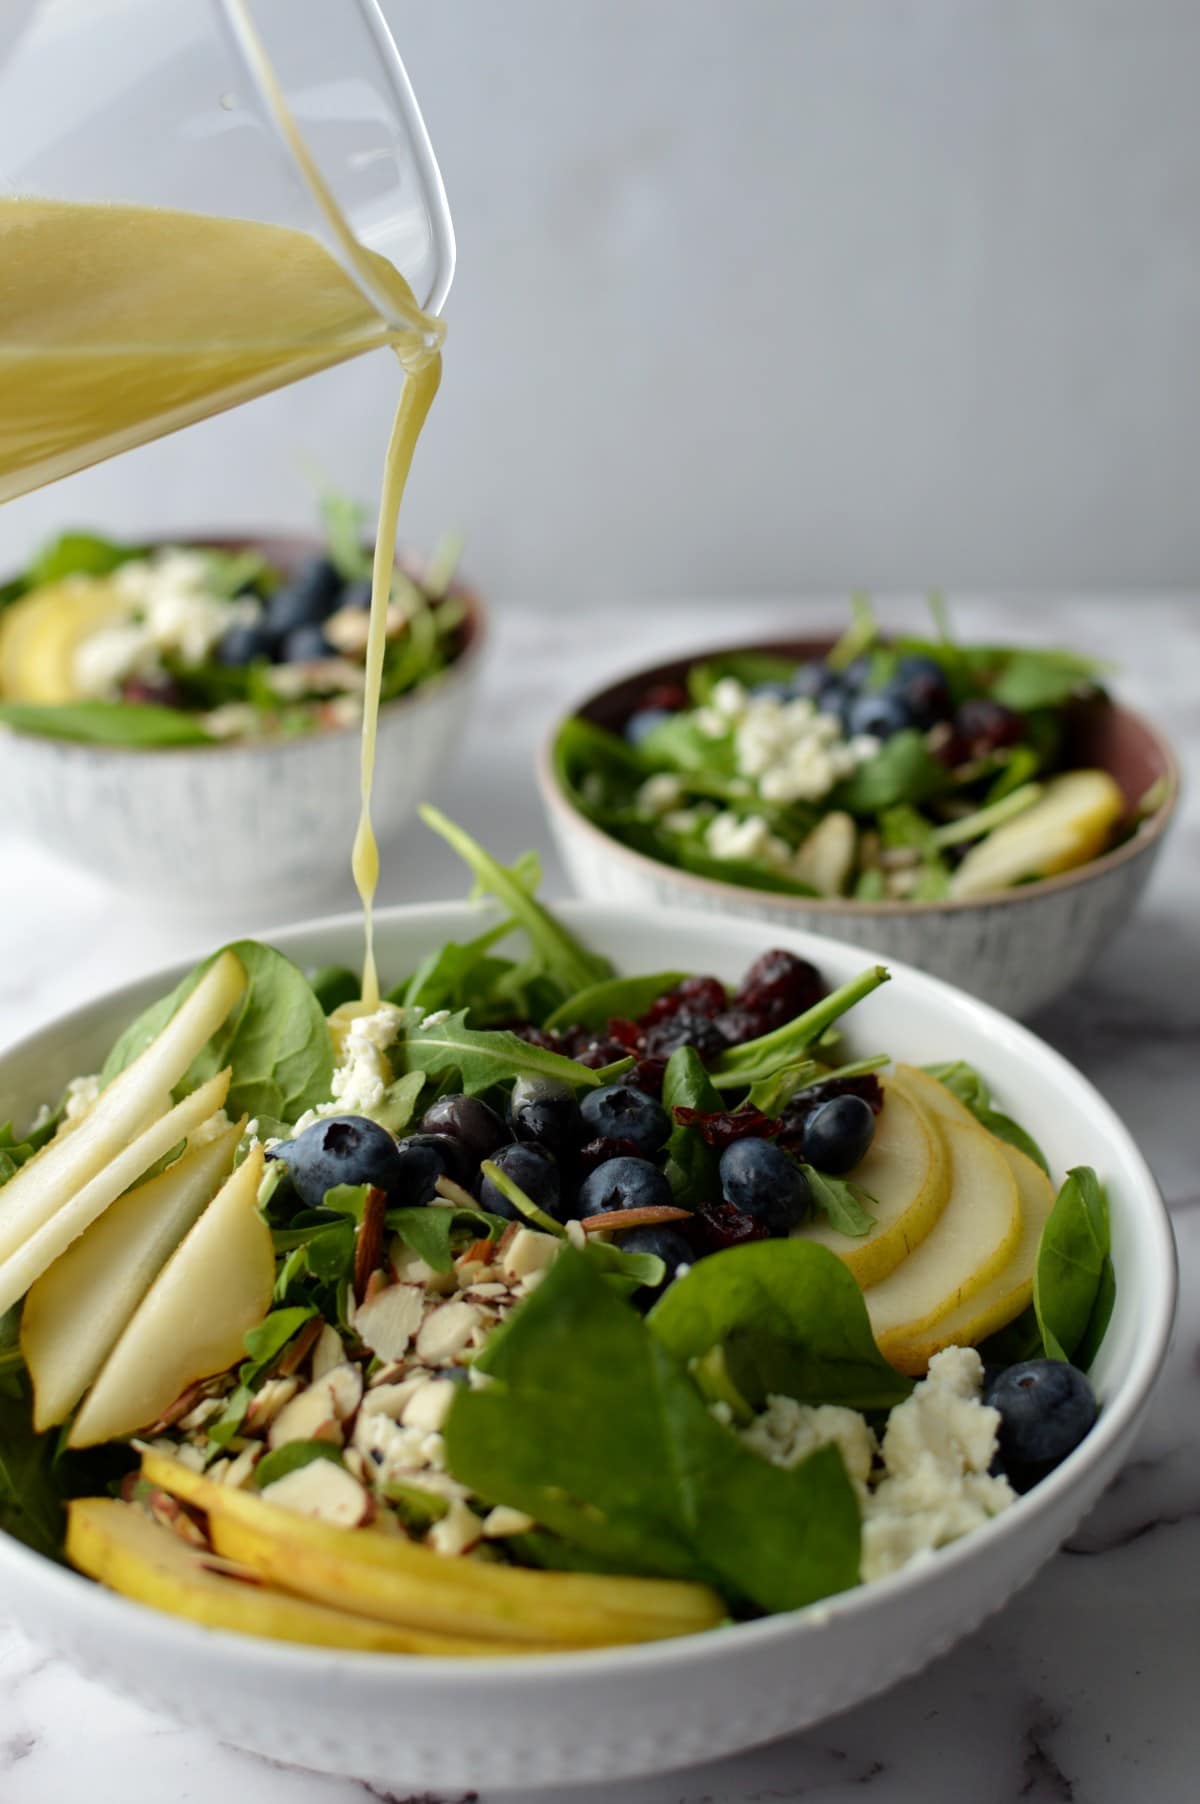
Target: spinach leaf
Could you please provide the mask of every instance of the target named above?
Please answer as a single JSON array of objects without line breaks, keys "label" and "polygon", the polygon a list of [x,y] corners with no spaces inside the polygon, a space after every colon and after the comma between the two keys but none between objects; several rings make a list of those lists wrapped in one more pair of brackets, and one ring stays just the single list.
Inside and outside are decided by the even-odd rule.
[{"label": "spinach leaf", "polygon": [[827,1249],[805,1239],[751,1243],[723,1251],[699,1263],[671,1285],[647,1319],[652,1333],[678,1361],[700,1360],[715,1346],[723,1347],[728,1373],[737,1390],[753,1407],[761,1407],[770,1394],[784,1394],[808,1403],[835,1403],[862,1410],[887,1408],[907,1397],[913,1385],[886,1362],[875,1345],[861,1289],[843,1264]]},{"label": "spinach leaf", "polygon": [[924,735],[915,729],[904,729],[885,741],[874,756],[862,764],[831,793],[829,805],[857,815],[872,815],[900,803],[919,803],[949,788],[949,771],[929,752]]},{"label": "spinach leaf", "polygon": [[673,713],[649,730],[637,750],[645,772],[656,769],[676,772],[682,774],[710,772],[725,776],[734,776],[736,767],[732,731],[717,739],[703,732],[695,717],[687,712]]},{"label": "spinach leaf", "polygon": [[328,491],[322,495],[319,503],[322,522],[327,540],[329,558],[344,581],[370,579],[372,573],[373,555],[367,545],[366,510],[360,503],[337,491]]},{"label": "spinach leaf", "polygon": [[255,1468],[253,1476],[254,1488],[261,1490],[318,1459],[326,1459],[341,1465],[341,1450],[324,1440],[295,1440],[286,1443],[265,1454]]},{"label": "spinach leaf", "polygon": [[314,972],[308,980],[318,1003],[327,1017],[339,1007],[358,1000],[361,994],[361,978],[347,967],[329,966]]},{"label": "spinach leaf", "polygon": [[62,1496],[53,1466],[56,1442],[55,1434],[37,1435],[32,1428],[32,1396],[29,1381],[23,1371],[6,1371],[0,1378],[0,1528],[37,1552],[59,1562],[62,1558],[63,1524]]},{"label": "spinach leaf", "polygon": [[481,1239],[490,1234],[498,1240],[510,1224],[507,1220],[484,1212],[448,1207],[426,1206],[400,1208],[388,1212],[387,1224],[419,1258],[423,1259],[435,1272],[445,1274],[451,1270],[454,1262],[456,1238],[462,1239],[462,1229],[467,1228],[473,1238]]},{"label": "spinach leaf", "polygon": [[458,1390],[445,1427],[450,1473],[486,1500],[523,1509],[570,1545],[619,1564],[625,1572],[698,1579],[769,1611],[795,1608],[857,1582],[860,1512],[837,1450],[823,1449],[789,1472],[754,1455],[713,1418],[690,1380],[632,1307],[615,1295],[582,1254],[562,1251],[540,1286],[490,1339],[480,1362],[493,1380],[484,1390]]},{"label": "spinach leaf", "polygon": [[734,651],[694,665],[687,672],[687,684],[692,703],[697,706],[707,705],[718,682],[726,678],[733,678],[749,689],[764,683],[786,684],[792,680],[797,668],[796,660],[753,651],[741,652]]},{"label": "spinach leaf", "polygon": [[320,1224],[303,1230],[293,1229],[274,1233],[277,1250],[286,1251],[287,1255],[277,1275],[274,1294],[276,1302],[285,1303],[294,1296],[307,1303],[310,1299],[310,1285],[315,1285],[322,1299],[337,1291],[350,1279],[355,1251],[355,1225],[349,1218],[328,1225]]},{"label": "spinach leaf", "polygon": [[990,693],[994,699],[1018,711],[1060,707],[1082,691],[1095,687],[1111,666],[1069,651],[1035,648],[979,652],[980,657],[990,657],[998,672],[990,686]]},{"label": "spinach leaf", "polygon": [[666,1264],[659,1255],[633,1252],[624,1249],[619,1242],[605,1242],[594,1236],[588,1236],[583,1255],[602,1275],[607,1283],[622,1295],[629,1296],[643,1287],[656,1288],[661,1285],[666,1275]]},{"label": "spinach leaf", "polygon": [[589,986],[566,999],[542,1023],[548,1029],[566,1026],[603,1027],[612,1016],[639,1019],[658,998],[681,982],[689,974],[679,971],[667,971],[636,977],[614,977]]},{"label": "spinach leaf", "polygon": [[[329,1098],[333,1065],[331,1044],[321,1006],[303,973],[283,954],[259,941],[241,940],[229,945],[246,970],[247,986],[240,1001],[185,1074],[177,1093],[186,1094],[228,1065],[233,1073],[226,1109],[232,1115],[268,1116],[290,1123],[309,1108]],[[109,1054],[101,1074],[106,1084],[137,1057],[171,1018],[212,962],[211,957],[186,976],[174,991],[151,1006],[124,1031]]]},{"label": "spinach leaf", "polygon": [[20,732],[81,743],[136,747],[206,745],[213,741],[198,719],[185,710],[148,702],[96,701],[53,703],[0,702],[0,723]]},{"label": "spinach leaf", "polygon": [[716,1089],[722,1090],[760,1083],[799,1061],[805,1050],[819,1041],[836,1020],[890,978],[886,967],[873,965],[820,1000],[800,1016],[767,1034],[727,1050],[719,1056],[710,1074]]},{"label": "spinach leaf", "polygon": [[388,998],[404,1007],[419,1007],[429,1012],[447,1008],[461,1008],[467,1005],[466,985],[492,947],[505,938],[513,930],[514,922],[509,918],[466,943],[447,942],[429,954],[408,981]]},{"label": "spinach leaf", "polygon": [[19,1345],[21,1306],[18,1302],[0,1317],[0,1376],[14,1368],[20,1369],[24,1364]]},{"label": "spinach leaf", "polygon": [[1045,1155],[1033,1137],[1015,1120],[992,1106],[990,1092],[981,1074],[966,1061],[959,1060],[923,1068],[953,1094],[989,1132],[1021,1151],[1050,1176],[1050,1168]]},{"label": "spinach leaf", "polygon": [[863,1190],[842,1178],[820,1172],[809,1164],[800,1161],[800,1168],[806,1180],[813,1204],[824,1213],[834,1228],[847,1236],[860,1237],[869,1233],[874,1225],[874,1218],[864,1205],[874,1201]]},{"label": "spinach leaf", "polygon": [[[1107,1201],[1094,1171],[1089,1166],[1073,1167],[1063,1185],[1042,1234],[1034,1276],[1034,1305],[1047,1357],[1071,1361],[1084,1343],[1094,1338],[1093,1316],[1103,1295],[1116,1290],[1109,1257],[1110,1240]],[[1097,1317],[1100,1335],[1108,1321]],[[1103,1316],[1105,1305],[1101,1301],[1098,1314]]]},{"label": "spinach leaf", "polygon": [[408,1127],[426,1084],[424,1074],[418,1071],[405,1073],[388,1086],[381,1100],[368,1111],[370,1117],[398,1138]]},{"label": "spinach leaf", "polygon": [[1101,1267],[1100,1277],[1092,1307],[1083,1336],[1073,1353],[1073,1363],[1085,1372],[1089,1370],[1104,1339],[1116,1300],[1116,1278],[1111,1256],[1106,1256]]},{"label": "spinach leaf", "polygon": [[244,1335],[244,1343],[247,1359],[239,1369],[240,1384],[251,1386],[266,1372],[293,1337],[317,1313],[312,1306],[299,1306],[274,1310],[259,1324]]},{"label": "spinach leaf", "polygon": [[442,836],[465,862],[484,891],[499,900],[524,929],[533,948],[542,961],[545,971],[558,985],[564,997],[612,975],[609,961],[588,950],[529,893],[522,883],[464,831],[437,810],[425,804],[419,811],[424,823]]},{"label": "spinach leaf", "polygon": [[1044,1346],[1036,1312],[1031,1303],[1020,1315],[980,1343],[978,1349],[986,1367],[1002,1368],[1044,1356]]},{"label": "spinach leaf", "polygon": [[718,1156],[696,1129],[676,1120],[675,1110],[681,1108],[695,1109],[703,1113],[718,1113],[724,1106],[722,1098],[711,1083],[705,1066],[693,1046],[682,1046],[670,1055],[664,1075],[662,1094],[663,1105],[674,1124],[667,1145],[666,1174],[676,1202],[681,1207],[695,1208],[719,1196]]},{"label": "spinach leaf", "polygon": [[404,1027],[397,1053],[410,1070],[420,1070],[433,1079],[454,1072],[466,1094],[475,1094],[520,1076],[539,1076],[557,1079],[578,1088],[595,1086],[600,1080],[599,1074],[562,1055],[528,1043],[509,1030],[478,1030],[468,1027],[464,1010],[444,1020],[430,1019]]},{"label": "spinach leaf", "polygon": [[32,560],[25,575],[25,587],[30,588],[52,584],[74,575],[105,576],[125,562],[146,555],[147,547],[121,544],[96,535],[76,531],[63,534],[43,547]]}]

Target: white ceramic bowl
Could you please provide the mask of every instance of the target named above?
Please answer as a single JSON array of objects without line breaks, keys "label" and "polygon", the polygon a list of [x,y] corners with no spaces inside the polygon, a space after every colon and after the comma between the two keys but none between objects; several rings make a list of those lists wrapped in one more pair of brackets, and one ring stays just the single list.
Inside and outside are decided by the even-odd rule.
[{"label": "white ceramic bowl", "polygon": [[[574,887],[581,896],[642,907],[681,906],[833,935],[943,978],[1021,1019],[1033,1013],[1084,975],[1136,906],[1149,878],[1174,812],[1180,777],[1171,749],[1149,723],[1129,709],[1115,705],[1080,713],[1075,724],[1075,761],[1108,769],[1125,793],[1131,812],[1154,782],[1165,782],[1164,801],[1127,842],[1075,871],[979,899],[930,903],[878,902],[787,896],[695,875],[633,850],[586,819],[563,788],[554,767],[553,748],[558,722],[538,756],[538,781],[549,826]],[[618,732],[643,695],[655,685],[679,683],[690,666],[717,652],[699,652],[628,676],[585,698],[573,712]],[[778,641],[744,648],[799,660],[824,654],[832,641]]]},{"label": "white ceramic bowl", "polygon": [[[207,908],[295,914],[326,896],[348,867],[357,821],[360,739],[358,726],[323,730],[289,740],[158,748],[98,747],[0,730],[0,804],[9,830],[40,842],[58,855],[127,891],[202,912]],[[444,672],[380,709],[372,815],[381,845],[391,841],[437,784],[459,742],[476,680],[485,628],[483,603],[464,590],[468,610],[462,652]],[[319,542],[300,539],[209,540],[181,534],[171,543],[219,543],[224,549],[251,543],[284,569],[321,550]]]},{"label": "white ceramic bowl", "polygon": [[[981,1066],[1000,1100],[1040,1139],[1057,1172],[1082,1161],[1095,1165],[1110,1191],[1118,1288],[1115,1311],[1093,1375],[1104,1407],[1094,1431],[1056,1473],[981,1531],[906,1572],[796,1613],[647,1647],[496,1663],[334,1653],[211,1632],[113,1596],[0,1535],[0,1598],[28,1633],[107,1685],[273,1759],[375,1781],[388,1795],[428,1788],[527,1788],[648,1773],[714,1758],[819,1721],[917,1670],[1003,1604],[1067,1537],[1125,1460],[1166,1348],[1175,1300],[1174,1250],[1167,1217],[1146,1164],[1110,1106],[1061,1056],[1000,1014],[929,977],[897,966],[894,979],[854,1011],[854,1043],[918,1062],[963,1057]],[[732,978],[775,940],[814,960],[834,983],[862,967],[858,949],[810,934],[772,934],[751,923],[575,902],[561,911],[574,929],[628,972],[684,966]],[[173,970],[121,989],[44,1029],[0,1057],[0,1118],[23,1119],[70,1076],[95,1068],[120,1026],[179,975]],[[399,976],[445,938],[465,939],[495,915],[455,903],[383,911],[376,932],[382,970]],[[306,966],[353,962],[360,948],[360,922],[351,916],[282,931],[275,941]]]}]

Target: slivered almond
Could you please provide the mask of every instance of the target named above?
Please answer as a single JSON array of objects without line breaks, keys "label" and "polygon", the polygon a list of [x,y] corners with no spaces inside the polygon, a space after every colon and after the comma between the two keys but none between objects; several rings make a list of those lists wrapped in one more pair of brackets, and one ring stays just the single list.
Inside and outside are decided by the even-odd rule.
[{"label": "slivered almond", "polygon": [[344,1467],[322,1457],[311,1461],[264,1488],[261,1494],[264,1500],[303,1515],[345,1527],[354,1527],[363,1522],[368,1513],[369,1500],[363,1485]]},{"label": "slivered almond", "polygon": [[143,1432],[146,1437],[159,1434],[182,1421],[206,1395],[205,1381],[199,1380],[190,1384],[170,1406],[165,1410],[158,1420]]},{"label": "slivered almond", "polygon": [[465,1188],[452,1179],[441,1175],[435,1182],[435,1190],[440,1198],[470,1212],[478,1214],[482,1213],[480,1204]]},{"label": "slivered almond", "polygon": [[454,1300],[437,1308],[422,1322],[417,1339],[416,1350],[419,1357],[429,1365],[447,1364],[469,1345],[474,1331],[482,1319],[481,1311],[473,1304]]},{"label": "slivered almond", "polygon": [[328,1371],[345,1362],[346,1354],[340,1335],[329,1323],[323,1323],[313,1349],[311,1373],[314,1382],[322,1378]]},{"label": "slivered almond", "polygon": [[243,1422],[243,1431],[249,1435],[259,1434],[270,1426],[283,1409],[297,1393],[300,1387],[299,1379],[293,1377],[269,1380],[254,1394]]},{"label": "slivered almond", "polygon": [[395,1284],[372,1295],[354,1312],[353,1323],[355,1331],[370,1350],[386,1361],[397,1361],[406,1353],[420,1325],[423,1311],[423,1292],[409,1285]]},{"label": "slivered almond", "polygon": [[356,1236],[353,1275],[353,1291],[356,1303],[365,1301],[369,1279],[381,1266],[383,1259],[386,1205],[385,1191],[376,1186],[370,1186],[367,1191],[362,1218]]},{"label": "slivered almond", "polygon": [[672,1206],[661,1205],[617,1210],[591,1216],[582,1221],[581,1225],[584,1233],[588,1235],[599,1232],[618,1232],[638,1227],[691,1219],[691,1212]]},{"label": "slivered almond", "polygon": [[270,1447],[274,1449],[296,1440],[333,1438],[325,1432],[331,1424],[341,1439],[330,1391],[324,1382],[301,1392],[285,1405],[270,1426],[268,1440]]}]

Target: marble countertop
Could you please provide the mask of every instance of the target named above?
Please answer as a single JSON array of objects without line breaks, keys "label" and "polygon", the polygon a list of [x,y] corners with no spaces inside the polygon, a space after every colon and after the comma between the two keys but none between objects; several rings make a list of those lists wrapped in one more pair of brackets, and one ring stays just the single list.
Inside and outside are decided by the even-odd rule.
[{"label": "marble countertop", "polygon": [[[1135,1457],[1070,1544],[1006,1610],[918,1677],[813,1731],[716,1766],[638,1783],[570,1791],[574,1804],[760,1804],[806,1799],[826,1804],[958,1804],[969,1795],[983,1804],[1123,1804],[1135,1794],[1153,1804],[1179,1804],[1196,1797],[1200,1725],[1194,1690],[1200,1669],[1200,1151],[1194,1106],[1200,1051],[1200,803],[1186,792],[1180,818],[1137,921],[1124,931],[1092,975],[1033,1025],[1083,1069],[1120,1112],[1150,1158],[1173,1214],[1181,1261],[1182,1298],[1172,1355]],[[255,1804],[345,1804],[389,1795],[369,1786],[276,1766],[116,1699],[0,1622],[0,1799],[3,1804],[159,1804],[159,1800],[253,1799]],[[838,620],[837,604],[712,601],[654,609],[622,605],[583,617],[499,608],[488,676],[458,766],[437,795],[445,808],[506,855],[547,841],[529,774],[532,747],[561,702],[632,664],[691,645],[818,627]],[[81,876],[30,845],[8,841],[0,868],[0,1043],[119,981],[270,921],[156,914]],[[1200,759],[1200,603],[1130,596],[1108,600],[963,601],[954,612],[963,633],[1095,646],[1120,666],[1122,694],[1155,713],[1189,766]],[[416,834],[385,859],[382,902],[461,894],[463,882],[450,854]],[[917,603],[885,605],[885,619],[919,619]],[[461,1794],[422,1795],[403,1804],[457,1804]],[[562,892],[562,873],[547,855],[547,893]],[[511,1794],[488,1793],[481,1804],[517,1804]]]}]

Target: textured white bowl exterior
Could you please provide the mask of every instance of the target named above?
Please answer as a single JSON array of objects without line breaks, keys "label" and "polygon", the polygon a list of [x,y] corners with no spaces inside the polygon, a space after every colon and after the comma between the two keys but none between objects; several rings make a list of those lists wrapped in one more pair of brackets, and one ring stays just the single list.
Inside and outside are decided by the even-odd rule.
[{"label": "textured white bowl exterior", "polygon": [[583,897],[637,907],[683,907],[805,931],[833,933],[842,940],[904,962],[962,988],[1020,1019],[1032,1014],[1083,975],[1136,906],[1162,845],[1161,834],[1133,847],[1132,855],[1071,884],[1044,883],[956,906],[925,905],[876,909],[868,904],[806,907],[805,897],[783,897],[697,878],[627,849],[597,829],[557,795],[547,799],[547,820],[574,888]]},{"label": "textured white bowl exterior", "polygon": [[[707,1760],[819,1721],[918,1669],[1008,1600],[1072,1530],[1126,1457],[1166,1348],[1174,1307],[1174,1255],[1170,1228],[1150,1173],[1118,1118],[1091,1085],[1052,1050],[999,1013],[917,972],[901,969],[854,1013],[854,1045],[921,1062],[961,1056],[981,1066],[999,1099],[1041,1140],[1057,1173],[1078,1162],[1092,1162],[1109,1188],[1119,1286],[1113,1319],[1094,1374],[1104,1409],[1093,1433],[1051,1478],[976,1535],[883,1582],[790,1615],[644,1648],[492,1663],[330,1653],[209,1632],[114,1597],[0,1535],[0,1597],[29,1633],[118,1690],[275,1759],[372,1780],[385,1790],[561,1786],[569,1780],[614,1779]],[[562,911],[575,930],[628,971],[684,966],[734,979],[770,938],[814,959],[834,983],[862,967],[862,953],[847,944],[710,916],[577,902]],[[119,1027],[179,975],[168,971],[79,1010],[0,1056],[0,1118],[23,1120],[70,1075],[95,1068]],[[401,973],[445,938],[464,939],[495,915],[463,904],[384,911],[377,926],[384,973]],[[352,963],[359,947],[360,922],[349,917],[282,932],[275,940],[304,964]]]},{"label": "textured white bowl exterior", "polygon": [[[357,728],[326,730],[283,742],[137,750],[82,745],[0,730],[0,801],[9,827],[123,889],[178,900],[194,908],[197,902],[296,912],[297,898],[321,898],[348,866],[357,820],[360,740]],[[373,806],[374,827],[381,842],[391,839],[432,791],[459,743],[480,656],[475,642],[447,672],[381,709]]]}]

